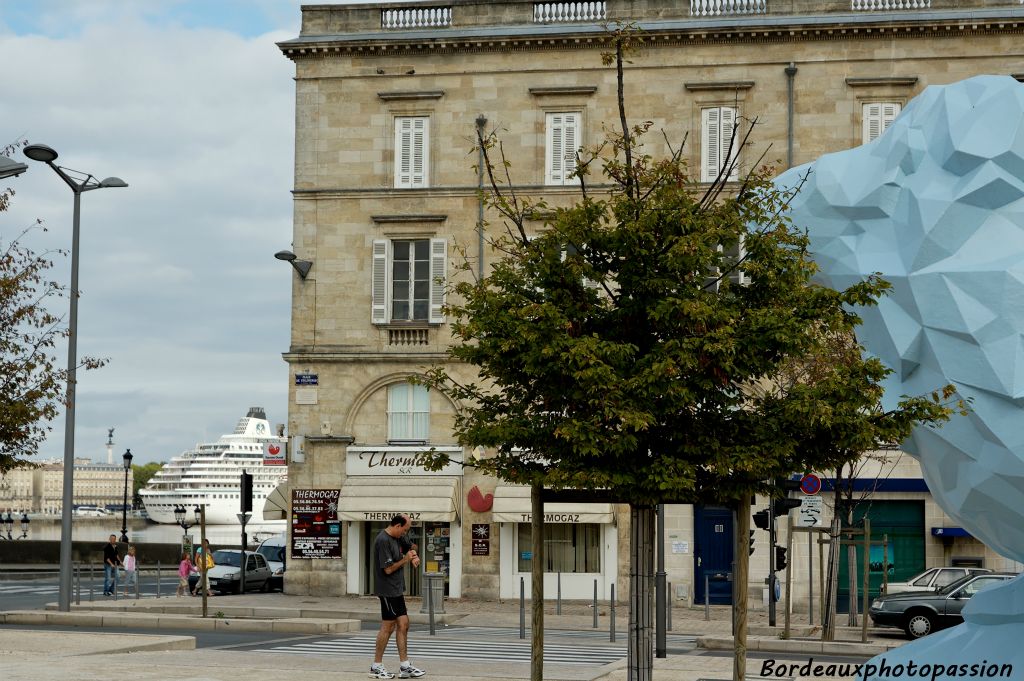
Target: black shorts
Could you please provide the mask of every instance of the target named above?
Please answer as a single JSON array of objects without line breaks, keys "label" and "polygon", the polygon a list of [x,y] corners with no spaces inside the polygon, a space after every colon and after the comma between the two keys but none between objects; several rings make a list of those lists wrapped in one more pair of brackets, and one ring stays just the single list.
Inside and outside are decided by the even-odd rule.
[{"label": "black shorts", "polygon": [[391,621],[396,620],[400,617],[407,616],[407,610],[404,596],[400,595],[392,597],[378,596],[381,603],[381,616],[383,621]]}]

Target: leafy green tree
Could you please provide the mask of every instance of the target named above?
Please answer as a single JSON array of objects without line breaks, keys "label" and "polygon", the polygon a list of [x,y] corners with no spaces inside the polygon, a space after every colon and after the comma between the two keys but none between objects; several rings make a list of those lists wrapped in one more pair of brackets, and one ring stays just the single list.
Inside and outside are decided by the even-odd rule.
[{"label": "leafy green tree", "polygon": [[139,490],[147,485],[151,479],[163,466],[165,462],[152,462],[140,465],[134,464],[132,466],[134,479],[133,490],[133,498],[139,504]]},{"label": "leafy green tree", "polygon": [[[579,157],[580,199],[561,209],[519,195],[506,159],[493,160],[499,141],[484,140],[492,209],[503,217],[503,233],[491,239],[499,256],[484,279],[474,280],[470,261],[451,292],[452,365],[434,367],[425,380],[466,406],[456,417],[455,432],[463,445],[489,447],[494,453],[475,464],[504,480],[558,489],[602,490],[632,507],[629,679],[650,679],[653,660],[652,620],[654,507],[661,502],[728,503],[735,506],[742,540],[735,580],[746,586],[746,540],[752,494],[767,491],[766,481],[798,471],[832,469],[846,462],[853,450],[834,446],[842,439],[871,441],[878,433],[862,433],[855,393],[879,381],[885,369],[872,360],[857,361],[817,382],[794,380],[782,390],[774,384],[798,363],[820,351],[823,335],[852,333],[859,320],[851,309],[873,303],[887,285],[873,277],[840,292],[811,283],[816,267],[808,251],[808,238],[784,217],[788,195],[771,185],[772,167],[755,168],[735,187],[726,183],[733,169],[728,163],[713,182],[703,185],[690,175],[679,148],[661,160],[644,153],[642,141],[651,123],[628,126],[623,91],[623,58],[632,37],[618,31],[609,61],[619,72],[620,131]],[[923,416],[942,420],[949,409],[927,398],[912,403],[922,411],[900,411],[894,421],[912,423]],[[739,588],[735,605],[744,623],[737,633],[736,674],[744,678],[746,588]],[[548,214],[544,229],[531,235],[527,218]],[[592,190],[589,179],[596,171],[612,189]],[[729,146],[747,146],[752,125]],[[474,378],[464,380],[460,364],[476,370]]]},{"label": "leafy green tree", "polygon": [[[63,250],[35,253],[25,241],[35,231],[47,231],[42,223],[38,221],[5,239],[0,233],[0,473],[30,462],[52,428],[49,423],[58,416],[65,392],[67,371],[56,366],[55,345],[69,334],[62,318],[52,313],[46,306],[64,293],[64,287],[51,279],[52,257],[67,255]],[[93,369],[104,365],[104,360],[84,356],[80,361],[78,369]],[[0,213],[7,210],[14,191],[8,188],[0,192]],[[19,145],[9,145],[1,153],[8,157]]]}]

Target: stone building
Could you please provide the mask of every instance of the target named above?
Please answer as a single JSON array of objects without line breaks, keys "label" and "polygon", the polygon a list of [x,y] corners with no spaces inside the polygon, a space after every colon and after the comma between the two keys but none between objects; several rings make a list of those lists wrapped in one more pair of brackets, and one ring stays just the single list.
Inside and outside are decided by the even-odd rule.
[{"label": "stone building", "polygon": [[[36,468],[15,468],[0,477],[0,510],[16,510],[46,514],[60,514],[62,506],[64,467],[60,460],[40,461]],[[95,463],[89,458],[76,458],[74,471],[73,502],[76,507],[80,505],[121,508],[125,486],[125,469],[118,465]],[[131,495],[134,472],[128,475],[128,490]]]},{"label": "stone building", "polygon": [[[984,73],[1024,75],[1024,6],[1014,0],[850,0],[735,0],[560,2],[457,0],[447,3],[303,6],[301,35],[278,45],[296,67],[296,146],[293,252],[312,269],[294,276],[291,344],[284,356],[290,368],[289,432],[304,437],[303,455],[289,464],[292,489],[339,489],[340,557],[291,561],[285,589],[294,593],[370,593],[369,544],[390,513],[406,510],[416,517],[424,570],[444,572],[449,596],[490,598],[517,596],[521,576],[529,583],[528,498],[524,491],[457,465],[433,474],[418,465],[416,454],[434,447],[466,462],[481,454],[461,450],[450,431],[456,404],[407,380],[444,358],[449,335],[436,278],[452,276],[454,259],[468,256],[475,270],[485,270],[492,257],[478,228],[483,211],[474,141],[478,126],[499,134],[518,193],[559,206],[575,200],[579,191],[569,173],[575,148],[597,143],[618,121],[615,70],[602,65],[605,21],[636,22],[645,41],[626,68],[625,93],[630,121],[654,123],[644,150],[658,157],[683,140],[689,165],[706,182],[724,162],[733,125],[757,119],[752,145],[740,153],[740,172],[763,159],[781,169],[877,138],[908,101],[926,87]],[[610,505],[582,504],[551,508],[546,532],[550,594],[560,571],[564,597],[590,598],[596,581],[603,599],[615,582],[626,595],[628,514]],[[905,455],[877,486],[872,506],[876,527],[901,528],[911,539],[893,579],[929,565],[961,558],[1005,568],[1001,559],[955,529],[931,500],[915,462]],[[676,506],[667,510],[666,562],[675,599],[703,602],[705,578],[729,571],[734,551],[732,512],[725,508]],[[768,547],[764,532],[756,532],[749,587],[756,602],[764,597]],[[806,536],[799,535],[792,558],[796,603],[806,596]],[[709,582],[712,602],[730,598],[727,583]]]}]

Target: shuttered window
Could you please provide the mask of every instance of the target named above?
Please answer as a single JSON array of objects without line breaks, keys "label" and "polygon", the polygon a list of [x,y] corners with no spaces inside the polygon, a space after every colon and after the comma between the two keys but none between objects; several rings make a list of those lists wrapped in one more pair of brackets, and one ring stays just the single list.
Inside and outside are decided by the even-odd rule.
[{"label": "shuttered window", "polygon": [[574,174],[577,162],[577,152],[581,144],[581,112],[563,112],[561,113],[547,113],[546,118],[545,185],[556,185],[579,184],[579,179]]},{"label": "shuttered window", "polygon": [[874,102],[863,105],[862,114],[862,143],[868,143],[880,137],[899,114],[901,110],[901,104],[893,102]]},{"label": "shuttered window", "polygon": [[[739,267],[733,267],[735,263],[740,263],[746,256],[744,241],[742,234],[737,243],[726,250],[720,245],[716,248],[725,255],[722,262],[723,268],[729,270],[725,278],[733,285],[745,285],[750,283],[750,277]],[[705,288],[717,291],[721,284],[721,269],[715,267],[705,277]]]},{"label": "shuttered window", "polygon": [[426,386],[403,383],[388,385],[388,442],[426,442],[429,438],[429,394]]},{"label": "shuttered window", "polygon": [[443,323],[445,319],[443,311],[446,283],[447,243],[445,238],[390,240],[374,240],[372,250],[371,299],[371,318],[373,324],[384,324],[392,322],[415,322]]},{"label": "shuttered window", "polygon": [[413,188],[429,186],[428,178],[429,158],[429,117],[395,117],[395,188]]},{"label": "shuttered window", "polygon": [[701,150],[701,182],[710,182],[716,179],[721,170],[733,163],[727,179],[731,181],[738,179],[738,161],[740,142],[739,136],[733,140],[733,133],[737,118],[737,110],[730,107],[712,107],[702,109],[701,118],[702,145]]}]

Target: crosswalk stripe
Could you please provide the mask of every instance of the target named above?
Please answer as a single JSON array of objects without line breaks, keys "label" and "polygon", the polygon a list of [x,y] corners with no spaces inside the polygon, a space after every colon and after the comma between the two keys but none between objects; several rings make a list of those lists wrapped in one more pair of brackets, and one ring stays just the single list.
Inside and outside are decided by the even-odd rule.
[{"label": "crosswalk stripe", "polygon": [[[414,654],[417,658],[473,660],[514,661],[528,662],[530,658],[530,643],[524,642],[466,641],[448,641],[433,639],[421,640],[414,642]],[[374,653],[375,637],[353,637],[273,647],[264,651],[269,653],[338,656],[368,656]],[[545,643],[544,660],[553,663],[603,665],[623,659],[627,655],[623,647],[600,647],[550,644]]]}]

